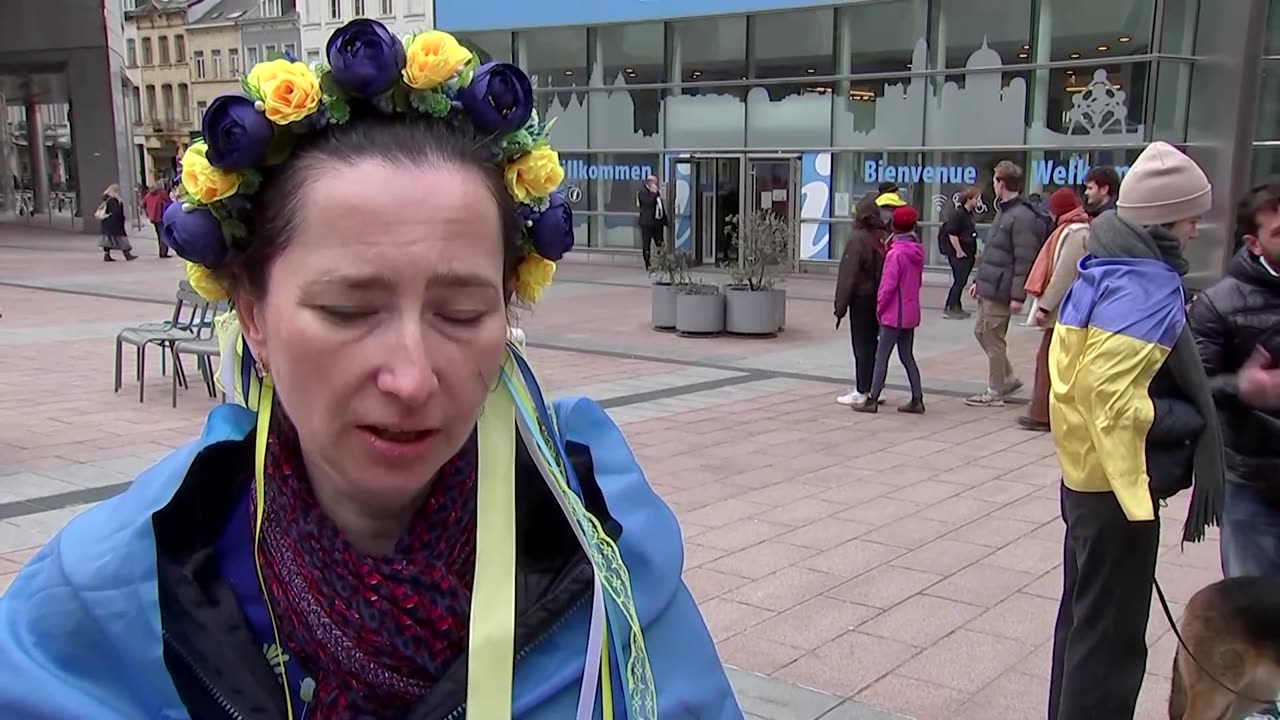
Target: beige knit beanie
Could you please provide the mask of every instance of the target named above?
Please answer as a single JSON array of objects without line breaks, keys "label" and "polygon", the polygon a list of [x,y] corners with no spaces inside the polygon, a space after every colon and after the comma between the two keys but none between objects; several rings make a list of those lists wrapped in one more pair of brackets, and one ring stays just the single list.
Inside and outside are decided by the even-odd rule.
[{"label": "beige knit beanie", "polygon": [[1211,186],[1205,174],[1194,161],[1168,143],[1157,141],[1147,146],[1131,166],[1121,182],[1116,203],[1117,213],[1121,218],[1142,226],[1167,224],[1203,215],[1211,208]]}]

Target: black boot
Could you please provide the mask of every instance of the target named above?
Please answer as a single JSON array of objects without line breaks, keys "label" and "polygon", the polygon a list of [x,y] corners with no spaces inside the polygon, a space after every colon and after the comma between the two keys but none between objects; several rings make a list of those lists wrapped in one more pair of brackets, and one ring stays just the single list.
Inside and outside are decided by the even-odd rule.
[{"label": "black boot", "polygon": [[925,407],[922,398],[912,398],[909,403],[898,407],[898,411],[902,413],[917,414],[925,414]]},{"label": "black boot", "polygon": [[104,262],[114,262],[115,260],[111,255],[109,251],[105,251],[103,258]]},{"label": "black boot", "polygon": [[132,261],[137,259],[137,256],[133,254],[129,251],[125,251],[124,255],[127,262],[128,261]]},{"label": "black boot", "polygon": [[877,398],[869,396],[860,403],[855,403],[850,406],[854,412],[867,413],[873,414],[877,413],[880,402]]}]

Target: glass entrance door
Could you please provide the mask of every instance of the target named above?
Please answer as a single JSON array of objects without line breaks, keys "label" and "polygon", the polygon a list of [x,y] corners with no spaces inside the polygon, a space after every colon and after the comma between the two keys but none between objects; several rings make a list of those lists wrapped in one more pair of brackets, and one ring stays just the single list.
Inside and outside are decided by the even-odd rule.
[{"label": "glass entrance door", "polygon": [[723,265],[737,259],[733,228],[741,209],[743,159],[739,156],[696,156],[674,160],[670,205],[673,209],[672,247],[678,252],[686,253],[691,264]]},{"label": "glass entrance door", "polygon": [[798,248],[798,220],[800,201],[797,185],[799,176],[798,159],[789,157],[777,158],[748,158],[748,197],[744,205],[752,218],[765,211],[771,212],[788,221],[792,229],[791,254],[791,270],[796,267]]}]

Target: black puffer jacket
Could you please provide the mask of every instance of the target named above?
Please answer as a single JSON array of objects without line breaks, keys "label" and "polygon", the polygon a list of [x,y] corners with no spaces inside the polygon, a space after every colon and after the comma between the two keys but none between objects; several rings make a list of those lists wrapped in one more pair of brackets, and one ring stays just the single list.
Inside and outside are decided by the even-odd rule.
[{"label": "black puffer jacket", "polygon": [[975,280],[978,297],[984,300],[1007,303],[1011,301],[1024,301],[1026,297],[1025,282],[1044,241],[1043,227],[1036,212],[1025,198],[1019,196],[1002,203],[990,229],[986,245],[982,252]]},{"label": "black puffer jacket", "polygon": [[1280,503],[1280,411],[1263,411],[1248,406],[1239,398],[1236,374],[1258,345],[1271,341],[1270,351],[1275,354],[1280,330],[1280,279],[1269,272],[1256,257],[1246,249],[1238,252],[1229,265],[1227,276],[1199,295],[1190,308],[1190,321],[1200,354],[1210,381],[1223,430],[1228,479],[1264,486]]}]

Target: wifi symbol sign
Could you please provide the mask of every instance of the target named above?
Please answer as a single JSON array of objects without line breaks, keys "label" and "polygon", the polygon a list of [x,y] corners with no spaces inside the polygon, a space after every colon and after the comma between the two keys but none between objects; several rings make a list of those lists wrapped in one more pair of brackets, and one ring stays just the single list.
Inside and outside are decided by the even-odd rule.
[{"label": "wifi symbol sign", "polygon": [[932,203],[935,211],[940,214],[951,204],[951,198],[943,194],[939,194],[932,196]]}]

